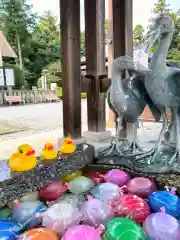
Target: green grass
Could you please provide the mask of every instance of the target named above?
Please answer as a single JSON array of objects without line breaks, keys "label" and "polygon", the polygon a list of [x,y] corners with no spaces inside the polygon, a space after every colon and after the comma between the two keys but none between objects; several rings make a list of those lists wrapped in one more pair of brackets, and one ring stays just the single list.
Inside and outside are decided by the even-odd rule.
[{"label": "green grass", "polygon": [[27,130],[27,127],[17,124],[12,124],[7,121],[2,121],[1,119],[0,124],[0,135],[4,135],[13,133],[21,131],[23,131]]},{"label": "green grass", "polygon": [[[58,87],[57,90],[57,94],[59,98],[62,98],[62,87]],[[81,98],[86,98],[87,97],[87,93],[83,92],[85,93],[81,93]]]}]

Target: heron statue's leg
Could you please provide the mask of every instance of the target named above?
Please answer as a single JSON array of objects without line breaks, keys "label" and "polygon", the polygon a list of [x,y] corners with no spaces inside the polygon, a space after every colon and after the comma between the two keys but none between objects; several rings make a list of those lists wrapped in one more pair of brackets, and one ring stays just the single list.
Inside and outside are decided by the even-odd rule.
[{"label": "heron statue's leg", "polygon": [[[172,170],[177,171],[179,172],[180,170],[180,107],[178,110],[177,108],[172,110],[172,114],[174,122],[175,129],[176,143],[176,150],[174,154],[169,161],[169,165],[171,166]],[[173,163],[175,163],[174,165],[173,167]],[[177,163],[174,162],[178,161],[177,162]]]},{"label": "heron statue's leg", "polygon": [[105,156],[109,156],[113,151],[113,150],[117,150],[117,152],[121,155],[122,155],[121,148],[120,150],[120,145],[119,140],[120,142],[120,138],[119,136],[122,125],[122,119],[124,119],[119,117],[116,119],[117,123],[117,127],[115,136],[113,140],[112,141],[111,146],[109,150],[105,155]]},{"label": "heron statue's leg", "polygon": [[154,148],[146,153],[142,155],[137,157],[136,160],[141,160],[145,158],[149,157],[153,155],[152,159],[148,162],[150,163],[154,163],[156,160],[157,154],[158,156],[160,149],[161,151],[161,144],[163,140],[165,131],[166,131],[168,124],[168,118],[166,112],[166,110],[165,109],[161,109],[161,112],[163,120],[163,125],[157,142],[156,143]]},{"label": "heron statue's leg", "polygon": [[[126,156],[129,157],[134,157],[139,155],[144,154],[144,152],[142,148],[138,145],[137,140],[137,134],[136,130],[138,122],[132,123],[133,125],[133,130],[132,128],[133,132],[132,136],[133,138],[131,139],[133,139],[131,143],[128,143],[128,146],[124,148],[123,153],[125,153]],[[130,149],[132,153],[131,154],[127,154],[125,152],[129,151]]]}]

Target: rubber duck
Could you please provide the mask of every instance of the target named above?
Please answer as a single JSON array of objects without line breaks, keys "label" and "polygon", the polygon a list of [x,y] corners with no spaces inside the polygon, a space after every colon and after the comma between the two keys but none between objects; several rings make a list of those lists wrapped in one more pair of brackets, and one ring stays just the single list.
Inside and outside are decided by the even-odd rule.
[{"label": "rubber duck", "polygon": [[28,171],[36,167],[37,165],[37,158],[35,155],[35,151],[31,146],[27,144],[24,144],[19,146],[16,153],[12,154],[9,160],[9,166],[12,172],[23,172]]},{"label": "rubber duck", "polygon": [[58,151],[55,149],[54,148],[53,144],[51,143],[46,143],[40,155],[40,157],[42,161],[47,161],[45,160],[50,161],[51,161],[56,159],[58,155]]},{"label": "rubber duck", "polygon": [[65,138],[63,143],[62,144],[60,148],[60,152],[63,154],[70,154],[74,152],[75,152],[76,148],[75,144],[74,146],[73,143],[73,142],[71,138],[70,137],[66,137],[68,138]]}]

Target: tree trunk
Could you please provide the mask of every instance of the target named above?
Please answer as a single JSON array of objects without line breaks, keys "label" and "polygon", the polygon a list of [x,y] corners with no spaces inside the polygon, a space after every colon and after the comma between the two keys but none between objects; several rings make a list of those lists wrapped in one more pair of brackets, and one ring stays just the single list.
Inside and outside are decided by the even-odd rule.
[{"label": "tree trunk", "polygon": [[19,62],[20,69],[24,70],[23,69],[23,65],[22,54],[22,50],[20,41],[20,37],[18,33],[16,33],[17,43],[18,50]]}]

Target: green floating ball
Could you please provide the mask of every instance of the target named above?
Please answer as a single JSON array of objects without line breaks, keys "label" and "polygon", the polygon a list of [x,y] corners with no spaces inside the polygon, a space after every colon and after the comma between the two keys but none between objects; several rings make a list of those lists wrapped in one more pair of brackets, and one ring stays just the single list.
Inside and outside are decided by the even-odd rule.
[{"label": "green floating ball", "polygon": [[116,218],[114,218],[108,222],[106,226],[106,230],[104,231],[103,236],[102,235],[103,240],[148,240],[148,238],[142,228],[133,221],[131,219],[118,217]]},{"label": "green floating ball", "polygon": [[12,218],[12,213],[11,209],[7,208],[2,208],[4,209],[0,209],[0,220],[11,220]]}]

